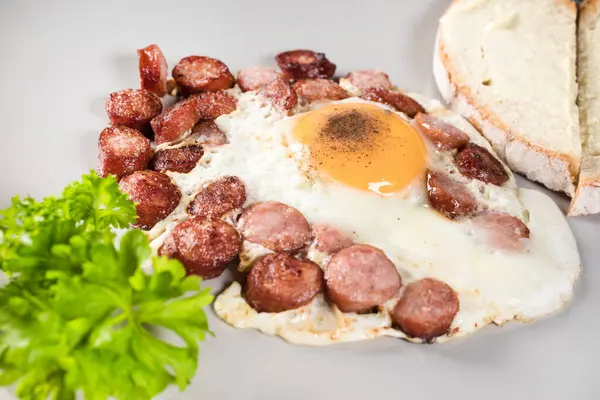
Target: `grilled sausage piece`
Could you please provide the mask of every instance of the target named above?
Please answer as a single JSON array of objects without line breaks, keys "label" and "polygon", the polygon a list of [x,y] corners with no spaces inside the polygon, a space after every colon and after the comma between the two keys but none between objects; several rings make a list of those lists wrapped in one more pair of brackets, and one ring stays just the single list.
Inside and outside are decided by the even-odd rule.
[{"label": "grilled sausage piece", "polygon": [[238,177],[232,176],[225,176],[210,183],[199,192],[193,199],[188,207],[188,214],[219,218],[226,213],[242,207],[246,200],[246,191],[244,183]]},{"label": "grilled sausage piece", "polygon": [[201,144],[203,148],[208,150],[216,148],[225,144],[228,142],[226,134],[211,120],[205,120],[197,123],[192,130],[192,134],[195,138],[197,143]]},{"label": "grilled sausage piece", "polygon": [[179,102],[167,109],[159,115],[152,119],[151,124],[153,130],[155,134],[155,140],[157,144],[174,142],[180,139],[187,131],[191,130],[200,119],[200,112],[198,104],[198,98],[194,97],[190,97]]},{"label": "grilled sausage piece", "polygon": [[159,250],[159,254],[178,259],[184,266],[189,274],[195,274],[207,279],[219,276],[238,255],[241,247],[241,240],[237,231],[230,225],[221,220],[197,216],[179,223],[165,241]]},{"label": "grilled sausage piece", "polygon": [[349,93],[338,84],[330,80],[322,79],[306,79],[295,82],[293,86],[294,89],[299,96],[310,102],[324,100],[341,100],[350,97]]},{"label": "grilled sausage piece", "polygon": [[337,229],[329,225],[323,224],[317,224],[312,227],[313,242],[316,249],[326,254],[333,254],[344,248],[351,246],[353,243],[352,239],[345,235]]},{"label": "grilled sausage piece", "polygon": [[469,143],[454,156],[454,163],[461,173],[467,177],[500,186],[509,180],[509,176],[500,161],[486,149],[473,143]]},{"label": "grilled sausage piece", "polygon": [[160,48],[157,45],[153,44],[137,50],[139,62],[139,69],[141,85],[141,88],[151,92],[160,97],[164,97],[167,92],[167,88],[168,68],[166,60]]},{"label": "grilled sausage piece", "polygon": [[323,273],[319,266],[310,261],[297,259],[285,254],[277,253],[263,256],[254,263],[245,283],[244,294],[247,301],[257,312],[266,312],[275,313],[297,308],[309,303],[323,289]]},{"label": "grilled sausage piece", "polygon": [[121,190],[129,195],[130,199],[137,203],[136,208],[138,218],[135,226],[148,230],[165,218],[176,208],[180,201],[181,197],[181,192],[168,176],[159,172],[149,171],[137,171],[122,178],[119,184]]},{"label": "grilled sausage piece", "polygon": [[438,280],[430,278],[426,278],[407,285],[401,298],[391,313],[392,320],[397,327],[409,336],[429,340],[447,333],[459,309],[459,300],[453,289],[446,284]]},{"label": "grilled sausage piece", "polygon": [[237,106],[237,99],[225,91],[218,91],[216,92],[206,92],[193,96],[196,100],[200,118],[204,120],[213,120],[222,115],[228,114],[236,110]]},{"label": "grilled sausage piece", "polygon": [[152,156],[152,150],[150,141],[135,129],[121,126],[106,127],[100,134],[98,144],[98,174],[104,177],[111,173],[119,178],[135,171],[141,170],[145,169]]},{"label": "grilled sausage piece", "polygon": [[416,101],[408,96],[401,93],[383,89],[381,88],[369,88],[364,90],[361,98],[365,99],[365,100],[377,102],[388,105],[397,111],[404,113],[410,118],[414,118],[419,113],[426,113],[426,110]]},{"label": "grilled sausage piece", "polygon": [[243,92],[257,90],[264,86],[274,79],[281,77],[281,74],[271,68],[263,66],[255,66],[240,70],[238,73],[237,83]]},{"label": "grilled sausage piece", "polygon": [[296,93],[292,86],[285,80],[281,78],[276,78],[258,90],[258,94],[266,103],[270,105],[278,111],[282,113],[288,113],[298,104],[298,98]]},{"label": "grilled sausage piece", "polygon": [[477,209],[477,204],[475,199],[466,186],[459,182],[453,180],[448,176],[438,172],[428,171],[427,176],[428,202],[430,206],[448,218],[454,220],[460,219],[473,213]]},{"label": "grilled sausage piece", "polygon": [[465,132],[433,116],[426,114],[420,113],[416,115],[414,120],[419,131],[425,136],[440,150],[451,150],[461,148],[469,143],[470,138]]},{"label": "grilled sausage piece", "polygon": [[349,73],[346,77],[351,84],[356,87],[362,90],[373,88],[379,88],[383,89],[388,90],[392,89],[392,85],[388,75],[384,72],[379,70],[362,70],[358,71],[354,71]]},{"label": "grilled sausage piece", "polygon": [[394,265],[381,250],[368,245],[360,244],[345,248],[336,253],[329,262],[325,270],[325,280],[328,296],[341,311],[362,313],[370,311],[375,307],[380,306],[398,293],[401,286],[401,278]]},{"label": "grilled sausage piece", "polygon": [[150,122],[153,118],[160,114],[163,108],[161,99],[153,93],[143,89],[125,89],[120,91],[109,94],[105,102],[105,109],[112,125],[121,126],[125,126],[139,130],[144,133],[149,132]]},{"label": "grilled sausage piece", "polygon": [[268,201],[254,204],[244,210],[238,222],[238,225],[244,239],[250,242],[258,244],[277,252],[294,252],[304,247],[310,240],[310,230],[308,222],[302,214],[294,208],[277,202]]},{"label": "grilled sausage piece", "polygon": [[156,152],[150,163],[150,169],[161,172],[168,171],[182,173],[190,172],[197,164],[203,155],[202,147],[198,145],[188,145],[179,147],[160,150]]},{"label": "grilled sausage piece", "polygon": [[525,243],[524,239],[530,238],[530,230],[521,219],[502,212],[492,211],[485,211],[473,217],[473,229],[478,237],[482,238],[484,242],[493,247],[500,249],[516,251],[522,249]]},{"label": "grilled sausage piece", "polygon": [[177,84],[181,95],[188,95],[208,91],[216,91],[231,88],[234,84],[234,80],[233,76],[226,65],[219,60],[208,57],[200,56],[188,56],[179,61],[172,71],[172,75]]},{"label": "grilled sausage piece", "polygon": [[275,58],[276,62],[282,71],[283,75],[288,79],[296,80],[309,78],[311,79],[320,78],[329,79],[333,77],[336,69],[336,65],[330,62],[326,57],[324,53],[318,53],[311,50],[300,49],[279,53]]}]

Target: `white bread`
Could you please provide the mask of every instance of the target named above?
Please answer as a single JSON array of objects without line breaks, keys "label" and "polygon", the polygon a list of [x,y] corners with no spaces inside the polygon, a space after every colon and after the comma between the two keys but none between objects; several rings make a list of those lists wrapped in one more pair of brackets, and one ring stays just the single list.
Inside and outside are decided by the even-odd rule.
[{"label": "white bread", "polygon": [[581,161],[581,146],[578,111],[576,103],[577,94],[576,71],[576,31],[577,9],[575,3],[568,0],[455,0],[440,21],[434,59],[434,73],[440,92],[453,109],[464,116],[483,133],[511,169],[545,185],[551,189],[573,195]]},{"label": "white bread", "polygon": [[580,110],[580,117],[582,136],[583,154],[578,186],[567,215],[582,215],[600,212],[600,0],[586,1],[582,6],[580,13],[578,31],[578,70],[579,88],[578,103]]}]

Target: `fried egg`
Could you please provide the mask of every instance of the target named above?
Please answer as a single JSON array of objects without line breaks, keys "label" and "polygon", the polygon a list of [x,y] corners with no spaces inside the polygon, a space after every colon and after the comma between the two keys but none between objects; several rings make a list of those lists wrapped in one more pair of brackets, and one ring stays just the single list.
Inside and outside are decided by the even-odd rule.
[{"label": "fried egg", "polygon": [[[238,176],[247,186],[247,204],[263,201],[277,201],[298,209],[311,224],[328,224],[347,234],[357,243],[369,244],[383,250],[399,271],[403,286],[423,278],[435,278],[448,284],[458,295],[460,307],[448,333],[437,340],[442,341],[470,334],[490,323],[501,324],[513,320],[528,322],[561,309],[572,297],[574,284],[579,274],[580,262],[575,240],[561,212],[548,197],[540,193],[518,188],[512,175],[504,185],[497,186],[461,177],[449,154],[437,151],[415,128],[407,116],[384,105],[355,98],[299,106],[293,116],[283,115],[265,105],[254,92],[234,92],[240,102],[235,112],[220,117],[214,121],[227,135],[228,143],[204,155],[197,167],[187,174],[168,173],[183,192],[182,201],[172,214],[149,232],[153,248],[158,249],[178,221],[188,218],[185,208],[202,184],[227,175]],[[402,294],[402,290],[375,314],[343,313],[319,294],[309,305],[279,313],[258,313],[245,301],[240,284],[234,281],[215,301],[214,308],[218,316],[234,327],[256,329],[270,335],[277,335],[294,344],[322,345],[388,336],[408,338],[402,331],[394,328],[388,311]],[[521,252],[490,248],[477,233],[470,220],[458,221],[449,220],[428,206],[425,173],[430,168],[451,174],[462,180],[480,205],[518,217],[526,222],[531,232],[525,248]],[[492,151],[490,146],[468,122],[436,101],[414,94],[409,94],[426,108],[427,112],[466,132],[472,142]],[[257,244],[243,243],[240,268],[250,268],[254,259],[271,251]],[[305,255],[324,269],[327,264],[328,256],[312,248]]]}]

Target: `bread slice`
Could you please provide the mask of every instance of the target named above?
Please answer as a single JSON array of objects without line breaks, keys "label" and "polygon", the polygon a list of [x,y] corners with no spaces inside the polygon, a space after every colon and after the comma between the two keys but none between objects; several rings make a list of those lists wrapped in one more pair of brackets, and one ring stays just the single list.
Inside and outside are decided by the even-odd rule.
[{"label": "bread slice", "polygon": [[567,215],[582,215],[600,212],[600,0],[592,0],[584,3],[580,11],[578,31],[578,70],[579,88],[578,103],[580,111],[580,116],[583,152],[578,186]]},{"label": "bread slice", "polygon": [[581,144],[577,104],[576,61],[576,30],[577,8],[574,2],[567,0],[455,0],[440,21],[434,59],[434,73],[441,94],[454,110],[463,115],[485,135],[497,152],[515,172],[519,172],[551,189],[573,195],[581,161]]}]

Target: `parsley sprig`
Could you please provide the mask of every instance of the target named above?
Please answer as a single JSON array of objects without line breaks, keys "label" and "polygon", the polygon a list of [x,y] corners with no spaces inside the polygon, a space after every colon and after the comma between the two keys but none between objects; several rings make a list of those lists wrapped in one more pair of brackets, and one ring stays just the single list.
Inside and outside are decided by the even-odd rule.
[{"label": "parsley sprig", "polygon": [[[136,218],[135,205],[120,191],[115,177],[101,178],[92,172],[64,189],[62,195],[37,201],[29,197],[13,199],[11,207],[0,211],[0,269],[10,278],[8,283],[0,288],[0,385],[16,384],[16,394],[23,399],[74,399],[77,392],[82,392],[86,399],[150,399],[173,383],[184,389],[193,377],[197,368],[198,344],[209,330],[204,308],[214,299],[208,289],[201,290],[199,276],[187,276],[179,261],[152,256],[146,235],[138,230],[127,230],[117,242],[116,228],[127,228]],[[146,272],[144,265],[151,265],[153,273]]]}]

